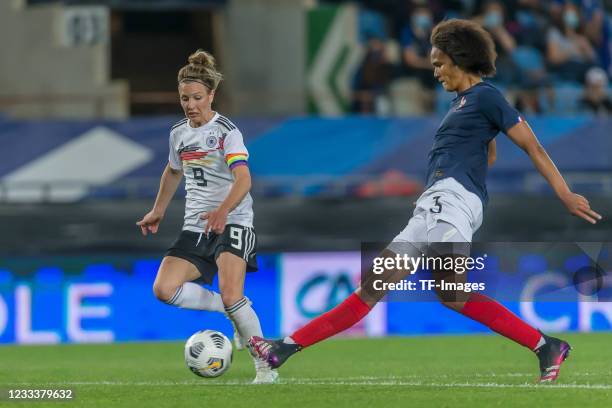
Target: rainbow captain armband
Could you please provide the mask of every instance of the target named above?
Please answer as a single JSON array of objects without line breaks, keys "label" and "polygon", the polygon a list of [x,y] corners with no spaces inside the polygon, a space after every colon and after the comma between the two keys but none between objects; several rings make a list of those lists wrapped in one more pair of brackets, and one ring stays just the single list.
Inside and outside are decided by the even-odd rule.
[{"label": "rainbow captain armband", "polygon": [[248,156],[244,153],[238,153],[236,154],[230,154],[226,155],[225,159],[228,166],[231,169],[241,165],[247,165],[247,160]]}]

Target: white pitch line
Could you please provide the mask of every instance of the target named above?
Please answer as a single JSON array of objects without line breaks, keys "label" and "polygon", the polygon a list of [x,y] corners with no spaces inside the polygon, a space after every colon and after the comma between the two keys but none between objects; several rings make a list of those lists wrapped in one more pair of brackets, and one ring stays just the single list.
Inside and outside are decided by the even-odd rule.
[{"label": "white pitch line", "polygon": [[[353,378],[324,380],[320,379],[307,379],[287,378],[281,380],[277,385],[286,385],[357,386],[399,386],[457,388],[518,388],[541,389],[579,389],[602,390],[612,390],[612,384],[579,384],[575,383],[563,384],[549,384],[541,385],[533,383],[508,384],[488,382],[440,382],[410,381],[391,379],[369,379],[365,378],[357,379]],[[179,386],[183,385],[194,386],[225,386],[250,385],[250,381],[239,380],[211,381],[201,380],[203,381],[150,381],[73,381],[42,383],[23,382],[19,383],[10,383],[10,385],[23,386],[148,386]]]}]

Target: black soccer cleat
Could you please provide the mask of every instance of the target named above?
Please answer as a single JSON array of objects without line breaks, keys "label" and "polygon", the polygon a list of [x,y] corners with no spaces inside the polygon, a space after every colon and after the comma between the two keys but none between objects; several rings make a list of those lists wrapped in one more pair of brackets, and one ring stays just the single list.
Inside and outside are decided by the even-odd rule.
[{"label": "black soccer cleat", "polygon": [[547,342],[535,351],[538,357],[540,368],[540,383],[552,382],[556,380],[559,375],[561,364],[566,360],[570,353],[571,347],[568,343],[562,340],[542,334]]},{"label": "black soccer cleat", "polygon": [[293,344],[285,343],[282,339],[278,340],[268,340],[257,336],[253,336],[249,340],[247,344],[250,351],[253,356],[268,362],[271,368],[275,369],[279,367],[292,355],[301,350],[302,347],[297,344]]}]

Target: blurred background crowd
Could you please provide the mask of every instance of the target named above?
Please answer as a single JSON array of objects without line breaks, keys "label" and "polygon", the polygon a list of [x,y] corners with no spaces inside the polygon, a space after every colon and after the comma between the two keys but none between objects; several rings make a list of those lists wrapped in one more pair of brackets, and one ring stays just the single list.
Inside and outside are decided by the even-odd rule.
[{"label": "blurred background crowd", "polygon": [[0,70],[0,112],[16,117],[121,118],[145,115],[180,114],[176,100],[175,75],[189,53],[200,47],[214,53],[226,78],[217,95],[217,108],[231,115],[283,116],[310,113],[336,116],[352,112],[388,116],[443,114],[453,96],[436,84],[429,58],[431,27],[445,18],[472,18],[490,32],[498,49],[497,74],[491,79],[524,114],[582,114],[607,115],[611,112],[610,77],[612,73],[611,0],[281,0],[6,0],[0,3],[0,26],[3,49],[16,58],[4,58]]},{"label": "blurred background crowd", "polygon": [[360,37],[367,49],[354,83],[353,111],[385,113],[393,109],[391,105],[400,103],[395,96],[402,89],[408,89],[414,94],[419,95],[421,110],[443,112],[449,102],[441,89],[437,89],[429,56],[430,46],[429,39],[433,26],[442,19],[455,18],[471,19],[481,24],[493,37],[498,55],[497,72],[492,81],[507,93],[518,109],[526,113],[565,113],[588,112],[607,116],[612,110],[612,104],[609,97],[609,78],[612,71],[611,59],[610,16],[601,0],[438,0],[376,1],[360,2]]}]

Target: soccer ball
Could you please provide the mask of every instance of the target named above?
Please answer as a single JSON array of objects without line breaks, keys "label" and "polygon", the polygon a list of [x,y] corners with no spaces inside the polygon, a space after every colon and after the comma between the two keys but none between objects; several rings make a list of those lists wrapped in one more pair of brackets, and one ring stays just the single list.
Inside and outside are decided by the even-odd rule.
[{"label": "soccer ball", "polygon": [[202,377],[211,378],[220,376],[230,368],[233,356],[233,351],[231,341],[223,334],[217,331],[211,330],[201,330],[192,335],[186,342],[184,351],[185,359],[188,368],[195,374]]}]

